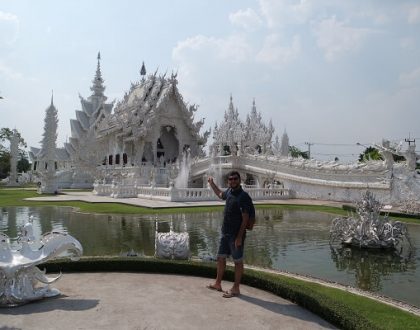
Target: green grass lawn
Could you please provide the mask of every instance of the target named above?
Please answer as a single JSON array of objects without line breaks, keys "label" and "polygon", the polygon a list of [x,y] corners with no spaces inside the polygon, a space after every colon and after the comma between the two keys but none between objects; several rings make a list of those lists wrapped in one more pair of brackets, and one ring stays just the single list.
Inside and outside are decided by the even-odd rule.
[{"label": "green grass lawn", "polygon": [[[180,212],[184,213],[197,212],[208,212],[222,210],[224,206],[208,206],[186,207],[181,207],[154,209],[119,203],[93,203],[74,201],[59,201],[55,202],[51,201],[26,201],[25,198],[36,197],[41,197],[35,190],[22,189],[16,188],[0,188],[0,207],[13,206],[67,206],[79,208],[83,212],[97,213],[114,214],[156,214],[154,213],[164,214]],[[261,205],[255,205],[257,209],[279,208],[292,209],[304,209],[332,213],[340,215],[344,215],[348,212],[338,208],[323,206],[284,205],[275,205],[263,204]]]},{"label": "green grass lawn", "polygon": [[[113,214],[159,214],[182,213],[205,212],[219,211],[223,209],[223,206],[209,206],[181,207],[154,209],[120,203],[93,203],[74,201],[70,201],[66,202],[62,201],[53,202],[39,201],[26,201],[25,198],[36,197],[43,196],[38,194],[35,189],[21,188],[6,188],[0,187],[0,207],[13,206],[65,206],[78,208],[82,212],[90,213]],[[297,205],[289,204],[283,205],[259,204],[255,206],[258,209],[270,209],[274,208],[289,209],[295,209],[312,211],[323,212],[339,215],[346,215],[350,214],[350,210],[343,210],[342,208],[326,206],[310,205]],[[420,224],[420,219],[392,216],[391,219],[397,220],[402,222]]]}]

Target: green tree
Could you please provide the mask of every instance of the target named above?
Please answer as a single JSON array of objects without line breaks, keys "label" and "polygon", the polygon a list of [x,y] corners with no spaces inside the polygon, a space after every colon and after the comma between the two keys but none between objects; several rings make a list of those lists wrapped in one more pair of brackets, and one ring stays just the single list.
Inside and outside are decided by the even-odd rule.
[{"label": "green tree", "polygon": [[[13,134],[13,130],[12,130],[8,128],[1,128],[0,131],[0,143],[3,142],[7,141],[6,140],[10,141],[11,138]],[[19,146],[24,148],[28,147],[26,143],[19,132],[17,132],[17,134],[19,138]]]},{"label": "green tree", "polygon": [[305,159],[307,159],[309,158],[308,153],[307,151],[302,151],[298,148],[294,146],[289,146],[289,152],[292,157],[296,158],[301,157]]},{"label": "green tree", "polygon": [[367,147],[362,154],[359,155],[359,161],[361,162],[365,162],[369,160],[383,160],[383,158],[378,149],[377,149],[373,147]]},{"label": "green tree", "polygon": [[5,178],[9,175],[10,169],[10,152],[5,149],[4,146],[0,145],[0,179],[4,179]]},{"label": "green tree", "polygon": [[31,168],[31,164],[28,159],[26,153],[25,154],[25,155],[21,157],[17,164],[17,172],[20,173],[29,171]]}]

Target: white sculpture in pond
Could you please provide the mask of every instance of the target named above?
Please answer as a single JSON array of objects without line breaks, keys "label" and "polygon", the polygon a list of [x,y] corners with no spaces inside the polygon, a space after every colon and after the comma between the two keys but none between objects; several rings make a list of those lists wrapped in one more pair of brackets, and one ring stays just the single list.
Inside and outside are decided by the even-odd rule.
[{"label": "white sculpture in pond", "polygon": [[155,245],[155,256],[160,258],[171,259],[187,259],[190,257],[189,238],[189,234],[186,232],[174,232],[172,229],[172,223],[171,225],[170,232],[160,233],[157,230],[157,222],[156,222]]},{"label": "white sculpture in pond", "polygon": [[7,235],[0,233],[0,306],[7,307],[16,306],[46,297],[52,297],[60,294],[59,290],[50,287],[49,285],[60,278],[61,274],[54,278],[48,278],[45,273],[35,266],[54,258],[67,251],[71,253],[72,260],[76,259],[82,255],[83,249],[79,241],[67,234],[55,232],[44,234],[38,245],[33,235],[32,218],[30,221],[20,228],[21,232],[17,241],[21,244],[21,249],[12,250],[10,246],[10,241]]},{"label": "white sculpture in pond", "polygon": [[387,216],[383,217],[379,214],[382,207],[381,203],[375,199],[374,195],[370,191],[366,191],[361,200],[356,203],[357,209],[357,216],[340,217],[333,219],[330,231],[330,243],[337,241],[343,244],[363,248],[390,249],[394,249],[401,245],[405,239],[411,247],[411,245],[406,225],[402,222],[389,220]]}]

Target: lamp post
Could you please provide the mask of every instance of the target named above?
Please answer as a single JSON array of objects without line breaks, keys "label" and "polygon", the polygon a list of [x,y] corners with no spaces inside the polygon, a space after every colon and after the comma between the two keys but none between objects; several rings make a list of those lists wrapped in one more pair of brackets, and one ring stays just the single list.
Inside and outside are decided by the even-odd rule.
[{"label": "lamp post", "polygon": [[310,142],[305,142],[306,145],[308,145],[308,159],[311,159],[311,146],[315,144]]}]

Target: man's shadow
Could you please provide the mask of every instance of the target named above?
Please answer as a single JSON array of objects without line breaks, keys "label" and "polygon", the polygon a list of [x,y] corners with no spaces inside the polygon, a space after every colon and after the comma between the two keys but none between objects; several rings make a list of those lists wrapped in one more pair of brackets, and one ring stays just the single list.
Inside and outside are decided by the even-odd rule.
[{"label": "man's shadow", "polygon": [[309,311],[295,304],[283,304],[265,300],[250,296],[242,294],[237,297],[242,300],[253,304],[261,307],[275,313],[288,316],[306,321],[310,321],[315,322],[321,325],[326,328],[337,329],[331,325],[330,326],[326,320],[320,324],[319,319],[316,315]]}]

